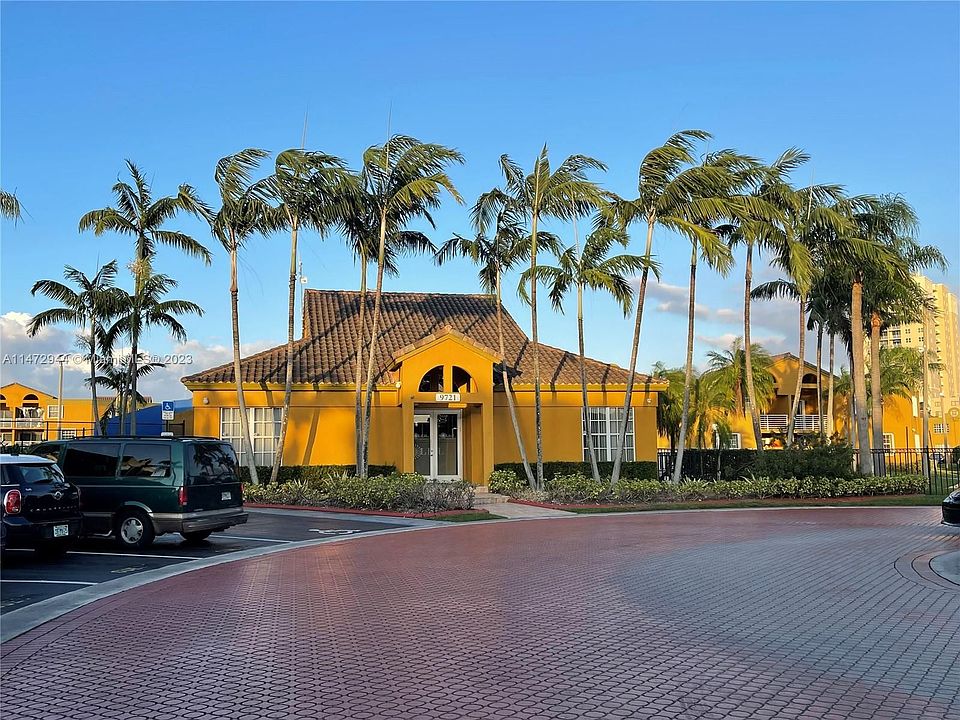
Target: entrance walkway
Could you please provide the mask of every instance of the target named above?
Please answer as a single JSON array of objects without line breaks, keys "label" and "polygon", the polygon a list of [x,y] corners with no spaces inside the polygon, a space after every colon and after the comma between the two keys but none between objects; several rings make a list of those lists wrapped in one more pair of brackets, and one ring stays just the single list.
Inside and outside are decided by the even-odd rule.
[{"label": "entrance walkway", "polygon": [[550,508],[546,508],[510,502],[484,506],[490,513],[511,519],[530,518],[569,517],[576,515],[574,513]]},{"label": "entrance walkway", "polygon": [[453,525],[305,547],[202,569],[130,590],[69,613],[0,646],[4,720],[212,720],[254,718],[285,720],[494,720],[574,720],[602,718],[677,720],[874,719],[946,720],[960,715],[960,587],[930,571],[930,557],[960,549],[960,530],[939,525],[939,507],[732,511],[576,517],[551,521]]}]

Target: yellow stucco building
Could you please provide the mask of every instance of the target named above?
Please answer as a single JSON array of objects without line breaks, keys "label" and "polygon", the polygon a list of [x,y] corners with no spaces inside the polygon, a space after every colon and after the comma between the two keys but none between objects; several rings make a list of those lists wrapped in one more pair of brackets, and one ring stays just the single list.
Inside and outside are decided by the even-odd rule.
[{"label": "yellow stucco building", "polygon": [[[827,407],[829,372],[820,369],[822,391],[821,414],[817,414],[817,366],[805,361],[801,386],[801,400],[794,432],[799,435],[823,432],[829,436],[835,434],[849,438],[855,446],[855,439],[850,437],[851,419],[849,397],[835,392],[833,420],[831,425]],[[785,353],[773,356],[770,371],[774,378],[774,390],[767,409],[760,414],[760,426],[766,447],[776,447],[779,439],[786,433],[788,418],[796,388],[797,374],[800,364],[796,355]],[[891,450],[914,450],[924,447],[922,432],[922,398],[918,394],[911,397],[890,396],[883,399],[883,420],[884,448]],[[936,405],[931,402],[929,425],[929,448],[951,448],[960,445],[960,409],[946,404]],[[731,449],[754,449],[756,445],[750,420],[741,414],[727,413],[725,418],[732,432],[729,445]],[[665,437],[659,437],[659,448],[669,448],[669,440]],[[870,418],[871,438],[872,434],[872,418]]]},{"label": "yellow stucco building", "polygon": [[[483,485],[496,463],[519,461],[519,453],[501,380],[495,302],[489,295],[463,294],[384,293],[380,341],[376,361],[369,462],[440,478],[462,478]],[[292,400],[283,460],[284,465],[355,464],[355,356],[360,302],[358,292],[306,290],[304,298],[303,337],[295,343]],[[544,460],[583,460],[585,439],[577,353],[540,344],[543,411]],[[272,463],[278,438],[286,368],[284,345],[242,359],[241,372],[257,465]],[[240,420],[232,363],[183,378],[193,397],[194,433],[228,439],[241,453]],[[617,421],[621,416],[628,372],[618,366],[589,359],[587,367],[591,428],[601,459],[612,459]],[[527,456],[535,459],[534,396],[531,342],[510,315],[504,312],[505,354]],[[627,460],[656,460],[656,394],[666,386],[639,374],[632,400],[632,421],[625,445]],[[372,295],[368,300],[367,328],[372,308]]]},{"label": "yellow stucco building", "polygon": [[[93,434],[92,398],[68,398],[58,399],[55,395],[15,382],[0,386],[0,439],[5,444],[18,444],[27,445],[49,439],[67,439]],[[113,398],[98,397],[98,401],[101,418],[108,408]]]}]

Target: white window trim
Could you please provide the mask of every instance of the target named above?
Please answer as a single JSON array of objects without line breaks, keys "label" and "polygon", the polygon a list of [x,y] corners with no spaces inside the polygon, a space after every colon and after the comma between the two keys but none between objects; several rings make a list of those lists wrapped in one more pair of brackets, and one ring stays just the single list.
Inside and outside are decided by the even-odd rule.
[{"label": "white window trim", "polygon": [[58,439],[64,440],[69,439],[75,439],[77,436],[77,430],[73,428],[67,428],[59,431],[58,435]]},{"label": "white window trim", "polygon": [[737,432],[729,434],[730,440],[727,449],[734,450],[738,450],[742,449],[742,442],[741,433]]},{"label": "white window trim", "polygon": [[[596,407],[592,406],[588,408],[591,414],[595,413],[599,416],[592,419],[596,422],[601,422],[604,429],[597,433],[593,433],[595,449],[598,462],[606,462],[613,461],[620,428],[619,413],[623,407]],[[625,446],[624,461],[631,462],[636,459],[635,408],[630,408],[630,422],[625,440]],[[585,409],[581,409],[581,431],[584,461],[589,462],[589,458],[586,433],[587,427]]]},{"label": "white window trim", "polygon": [[[280,425],[282,408],[269,406],[270,407],[247,407],[248,423],[254,455],[255,464],[262,466],[272,465],[279,440]],[[238,407],[221,407],[220,412],[220,439],[228,441],[233,445],[240,465],[246,465],[246,456],[243,449],[242,428]],[[226,423],[236,426],[236,434],[223,432]],[[273,428],[273,433],[263,433],[262,428]],[[273,419],[269,418],[268,411],[272,411]],[[227,413],[231,414],[230,418],[225,417]]]},{"label": "white window trim", "polygon": [[944,423],[934,423],[933,425],[932,432],[936,434],[946,434],[946,428]]},{"label": "white window trim", "polygon": [[883,433],[883,450],[896,450],[895,441],[895,435],[892,433]]},{"label": "white window trim", "polygon": [[46,419],[51,419],[53,420],[60,419],[60,406],[55,404],[53,405],[48,405],[46,413]]}]

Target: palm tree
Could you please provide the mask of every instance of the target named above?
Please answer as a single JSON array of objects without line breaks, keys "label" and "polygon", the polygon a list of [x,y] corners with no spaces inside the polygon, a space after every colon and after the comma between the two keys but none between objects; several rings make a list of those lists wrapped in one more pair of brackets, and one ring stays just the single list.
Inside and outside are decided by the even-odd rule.
[{"label": "palm tree", "polygon": [[[355,346],[355,455],[358,465],[362,456],[366,425],[363,404],[363,393],[364,345],[369,342],[366,331],[366,318],[368,287],[368,269],[377,257],[379,218],[375,204],[370,196],[365,192],[359,176],[350,176],[342,201],[343,210],[338,222],[347,244],[360,268],[358,325]],[[403,254],[429,253],[435,255],[437,249],[423,232],[392,228],[387,235],[384,259],[386,274],[394,276],[398,275],[397,256]]]},{"label": "palm tree", "polygon": [[668,368],[661,362],[657,362],[654,366],[651,373],[652,378],[661,381],[666,381],[668,389],[660,392],[657,407],[657,422],[658,434],[668,438],[671,451],[675,450],[682,422],[682,412],[683,390],[685,374],[684,368]]},{"label": "palm tree", "polygon": [[759,344],[754,344],[749,354],[745,348],[743,338],[737,336],[726,351],[709,351],[707,355],[709,373],[713,383],[731,398],[735,412],[745,417],[750,404],[747,387],[748,368],[754,380],[755,386],[755,407],[761,412],[767,409],[774,392],[775,380],[770,370],[772,359],[768,352]]},{"label": "palm tree", "polygon": [[878,394],[883,398],[892,397],[899,397],[908,398],[917,393],[922,381],[923,369],[923,356],[920,350],[910,347],[892,347],[879,349],[879,365],[870,367],[879,367],[880,389],[879,394],[874,391],[875,374],[871,372],[868,378],[870,382],[868,388],[871,399]]},{"label": "palm tree", "polygon": [[275,159],[275,173],[252,186],[249,194],[264,201],[276,201],[280,205],[271,212],[283,220],[282,225],[291,232],[290,263],[288,282],[288,305],[285,385],[280,434],[270,477],[271,484],[277,482],[285,444],[292,393],[298,263],[298,238],[301,227],[312,227],[322,233],[338,219],[338,201],[342,195],[346,174],[341,160],[335,156],[299,149],[292,149],[279,153]]},{"label": "palm tree", "polygon": [[463,201],[445,170],[450,164],[463,162],[463,156],[457,151],[437,144],[425,143],[409,136],[393,135],[383,145],[369,147],[364,153],[360,181],[362,191],[375,211],[379,227],[377,255],[377,276],[366,368],[362,452],[357,461],[359,476],[367,478],[370,425],[372,406],[375,361],[377,350],[384,274],[386,270],[388,239],[404,229],[409,222],[417,218],[423,218],[432,225],[431,210],[439,207],[442,191],[446,190],[458,203]]},{"label": "palm tree", "polygon": [[233,357],[233,366],[239,409],[243,449],[252,483],[260,484],[255,462],[244,395],[240,361],[239,303],[237,268],[239,251],[252,235],[278,229],[279,213],[261,198],[253,189],[251,176],[261,160],[269,156],[267,151],[255,148],[249,148],[218,160],[214,176],[220,192],[221,208],[207,214],[212,233],[228,253],[230,258],[230,287]]},{"label": "palm tree", "polygon": [[583,155],[571,155],[552,173],[546,144],[535,161],[531,174],[525,174],[521,168],[506,155],[501,156],[500,163],[505,180],[505,192],[530,223],[530,266],[531,270],[529,302],[531,309],[531,333],[533,356],[535,404],[535,427],[537,458],[536,490],[544,487],[543,467],[541,378],[539,357],[537,289],[538,281],[536,274],[540,221],[550,217],[562,220],[571,220],[576,217],[586,215],[593,209],[601,207],[606,201],[605,195],[595,183],[586,179],[586,172],[591,169],[604,171],[607,167],[597,160]]},{"label": "palm tree", "polygon": [[[629,315],[634,294],[627,278],[641,272],[650,260],[630,254],[610,255],[612,247],[616,244],[626,247],[630,239],[625,231],[609,225],[601,217],[597,229],[588,235],[581,250],[578,236],[574,244],[559,254],[558,266],[539,265],[526,271],[521,278],[520,287],[521,295],[526,300],[525,284],[530,281],[531,270],[535,271],[538,279],[550,288],[549,295],[555,309],[563,313],[563,300],[571,289],[575,288],[577,297],[577,314],[579,361],[583,411],[589,459],[594,480],[600,483],[600,475],[593,441],[589,408],[584,342],[583,297],[585,289],[608,293],[622,307],[625,317]],[[654,272],[659,278],[659,267],[653,267]],[[576,217],[574,218],[574,231],[576,237]]]},{"label": "palm tree", "polygon": [[[503,328],[502,287],[502,275],[529,259],[531,244],[525,229],[523,218],[509,198],[497,188],[482,194],[472,209],[472,220],[476,234],[473,239],[456,236],[444,244],[436,254],[436,262],[440,264],[458,256],[468,258],[479,267],[478,277],[483,290],[493,296],[495,300],[501,377],[521,461],[531,489],[537,484],[528,460],[517,416],[506,360]],[[538,246],[554,251],[559,247],[556,237],[549,233],[539,232]]]},{"label": "palm tree", "polygon": [[765,200],[743,192],[756,182],[759,166],[755,160],[730,150],[723,150],[707,155],[699,167],[713,175],[712,183],[713,197],[695,199],[702,233],[688,235],[691,245],[686,363],[682,423],[672,481],[679,484],[682,470],[682,459],[685,446],[693,368],[696,280],[698,262],[701,257],[712,268],[724,276],[732,268],[731,237],[739,231],[739,226],[746,220],[761,217],[772,219],[771,210]]},{"label": "palm tree", "polygon": [[641,161],[638,184],[639,195],[634,201],[614,200],[623,227],[637,221],[646,223],[646,244],[643,257],[648,264],[642,272],[639,286],[623,415],[618,435],[610,484],[615,485],[619,479],[632,400],[643,313],[655,228],[661,226],[695,242],[704,237],[709,241],[713,234],[701,226],[716,216],[717,201],[727,190],[729,181],[725,170],[695,163],[694,151],[697,143],[712,138],[708,132],[700,130],[686,130],[674,134],[662,145],[649,151]]},{"label": "palm tree", "polygon": [[[749,361],[753,350],[751,338],[752,283],[753,277],[753,254],[769,253],[777,259],[777,264],[785,268],[790,276],[796,277],[812,271],[809,252],[790,230],[789,222],[795,213],[798,196],[789,181],[789,174],[808,161],[810,156],[796,148],[790,148],[782,153],[771,165],[760,169],[759,180],[751,192],[752,196],[765,202],[768,211],[773,210],[773,217],[749,216],[737,224],[738,228],[731,238],[732,244],[743,244],[745,249],[744,292],[744,347],[746,355],[746,413],[751,421],[757,450],[762,451],[763,447],[755,389],[752,375],[753,363]],[[807,189],[807,195],[822,198],[835,198],[840,190],[837,186],[817,185]]]},{"label": "palm tree", "polygon": [[[163,327],[177,341],[186,343],[187,333],[177,316],[189,314],[203,316],[203,309],[191,301],[176,299],[164,299],[168,292],[178,285],[174,279],[162,274],[151,274],[146,277],[142,277],[139,292],[128,294],[123,292],[123,309],[117,319],[105,334],[104,345],[111,348],[121,335],[130,341],[131,353],[129,360],[128,378],[130,382],[129,397],[134,400],[138,397],[139,357],[134,357],[132,349],[139,346],[140,337],[151,327]],[[136,434],[136,402],[134,401],[130,417],[130,434]]]},{"label": "palm tree", "polygon": [[[118,426],[119,434],[123,434],[124,423],[127,406],[132,402],[134,408],[147,402],[145,397],[138,392],[134,401],[128,397],[128,391],[131,384],[129,375],[130,371],[130,363],[129,358],[120,358],[115,361],[109,357],[100,361],[99,365],[101,374],[84,379],[84,383],[90,386],[98,385],[113,390],[115,394],[115,398],[105,411],[99,422],[99,430],[102,435],[107,435],[107,421],[111,414],[118,416]],[[141,353],[137,366],[137,374],[142,378],[152,373],[155,369],[165,367],[165,363],[155,362],[150,362],[147,354]]]},{"label": "palm tree", "polygon": [[96,432],[100,417],[96,385],[97,342],[103,333],[103,322],[117,313],[116,292],[113,284],[117,273],[117,262],[114,260],[99,268],[92,278],[71,266],[65,266],[64,278],[75,286],[76,290],[68,285],[54,280],[41,280],[36,282],[30,291],[32,295],[39,293],[61,303],[61,307],[53,308],[39,313],[32,318],[27,331],[32,338],[44,327],[53,324],[69,323],[77,326],[82,335],[88,331],[86,343],[89,350],[90,368],[90,384],[92,396],[92,432]]},{"label": "palm tree", "polygon": [[16,221],[20,219],[21,215],[21,205],[15,193],[10,193],[0,189],[0,217]]},{"label": "palm tree", "polygon": [[[912,277],[896,274],[888,276],[883,269],[867,266],[864,271],[865,275],[863,299],[865,315],[869,315],[868,323],[870,342],[870,367],[882,369],[880,354],[880,332],[885,325],[921,321],[924,309],[930,305],[921,288]],[[946,261],[940,250],[932,246],[921,246],[912,236],[918,226],[918,220],[911,206],[900,196],[880,196],[875,212],[883,216],[880,226],[869,220],[863,225],[864,234],[888,250],[902,262],[911,273],[933,266],[946,270]],[[883,448],[883,394],[872,393],[872,410],[873,448]]]},{"label": "palm tree", "polygon": [[[107,232],[133,236],[135,245],[135,255],[131,268],[134,280],[134,295],[140,295],[149,279],[153,276],[152,266],[158,245],[169,245],[210,264],[212,255],[204,246],[190,236],[178,231],[168,230],[162,226],[183,210],[202,217],[208,210],[197,197],[192,187],[185,184],[179,186],[177,195],[154,199],[151,187],[138,167],[128,159],[126,164],[134,185],[119,180],[112,188],[116,201],[116,206],[88,212],[79,221],[79,231],[92,229],[97,237]],[[135,332],[131,339],[131,395],[136,396],[139,333]],[[136,434],[136,415],[131,418],[131,434]],[[133,303],[133,311],[138,312],[142,302]],[[139,327],[143,324],[135,319],[130,326]]]}]

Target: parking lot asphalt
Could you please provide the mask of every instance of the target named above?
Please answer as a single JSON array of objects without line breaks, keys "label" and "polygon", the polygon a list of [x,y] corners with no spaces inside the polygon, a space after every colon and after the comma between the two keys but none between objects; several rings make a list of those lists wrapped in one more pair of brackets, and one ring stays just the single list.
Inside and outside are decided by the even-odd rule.
[{"label": "parking lot asphalt", "polygon": [[399,526],[388,519],[357,520],[354,515],[348,519],[324,514],[300,512],[281,513],[248,508],[249,518],[247,523],[210,536],[208,540],[198,544],[190,544],[177,535],[160,535],[151,547],[141,552],[133,552],[119,548],[113,539],[91,538],[80,540],[65,557],[46,561],[31,550],[10,549],[4,553],[0,570],[0,615],[52,597],[138,573],[163,567],[252,549],[393,528]]}]

